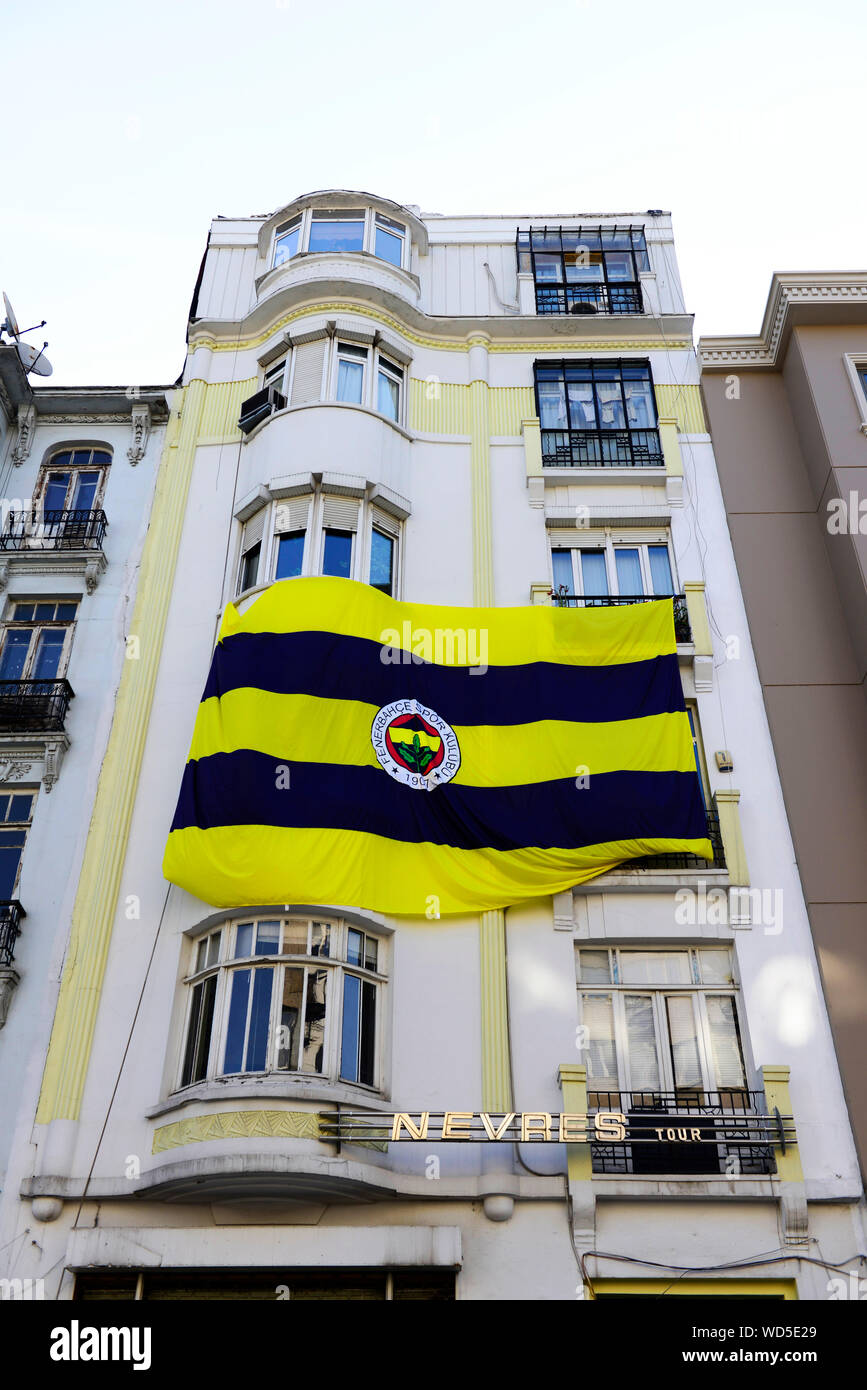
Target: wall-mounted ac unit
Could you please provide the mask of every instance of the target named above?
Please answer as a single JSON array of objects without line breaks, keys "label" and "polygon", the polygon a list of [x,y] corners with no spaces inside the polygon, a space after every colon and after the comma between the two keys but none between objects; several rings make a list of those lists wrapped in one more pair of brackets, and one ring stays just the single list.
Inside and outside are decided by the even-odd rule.
[{"label": "wall-mounted ac unit", "polygon": [[276,410],[283,409],[286,405],[286,399],[274,386],[268,386],[253,395],[242,403],[239,421],[239,426],[244,434],[248,434],[263,420]]}]

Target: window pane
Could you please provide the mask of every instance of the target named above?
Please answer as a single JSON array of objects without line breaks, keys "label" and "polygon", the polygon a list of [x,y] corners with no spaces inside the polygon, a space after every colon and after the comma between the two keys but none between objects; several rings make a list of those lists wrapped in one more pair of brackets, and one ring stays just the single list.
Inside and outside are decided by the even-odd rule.
[{"label": "window pane", "polygon": [[702,983],[707,984],[727,984],[732,983],[733,977],[730,953],[726,950],[700,949],[699,955]]},{"label": "window pane", "polygon": [[370,584],[387,595],[392,595],[393,573],[394,539],[373,528],[371,546]]},{"label": "window pane", "polygon": [[363,220],[325,220],[314,213],[310,231],[309,248],[310,253],[335,253],[360,252],[363,248]]},{"label": "window pane", "polygon": [[268,1035],[273,974],[272,969],[254,971],[253,996],[245,1067],[246,1071],[264,1071],[266,1066]]},{"label": "window pane", "polygon": [[35,608],[35,617],[36,621],[53,621],[55,617],[56,604],[52,603],[38,603]]},{"label": "window pane", "polygon": [[625,1008],[630,1080],[632,1091],[660,1090],[660,1078],[653,1013],[652,1000],[649,996],[625,995]]},{"label": "window pane", "polygon": [[274,264],[276,266],[281,264],[296,254],[298,250],[300,231],[300,223],[277,237],[275,245]]},{"label": "window pane", "polygon": [[366,980],[362,984],[361,1007],[361,1042],[359,1064],[359,1081],[372,1087],[375,1083],[374,1074],[376,1007],[376,986]]},{"label": "window pane", "polygon": [[323,575],[349,578],[351,571],[352,533],[338,530],[326,530],[325,535],[323,565]]},{"label": "window pane", "polygon": [[244,958],[252,955],[253,931],[253,923],[246,923],[238,926],[236,935],[235,954],[235,958]]},{"label": "window pane", "polygon": [[8,795],[0,795],[0,822],[5,821],[7,818],[11,797]]},{"label": "window pane", "polygon": [[706,1004],[711,1043],[711,1050],[717,1088],[741,1088],[745,1086],[744,1070],[733,998],[726,996],[707,996]]},{"label": "window pane", "polygon": [[58,621],[74,621],[77,615],[77,604],[73,603],[59,603],[56,608],[56,617]]},{"label": "window pane", "polygon": [[32,636],[32,632],[28,630],[7,630],[0,659],[0,679],[7,680],[17,680],[21,678]]},{"label": "window pane", "polygon": [[259,922],[257,926],[255,955],[275,955],[279,953],[280,933],[280,921]]},{"label": "window pane", "polygon": [[0,900],[9,900],[13,898],[15,882],[23,848],[25,836],[24,831],[15,833],[4,833],[0,845]]},{"label": "window pane", "polygon": [[623,984],[691,984],[688,952],[640,951],[621,951],[620,960]]},{"label": "window pane", "polygon": [[674,592],[668,547],[664,545],[650,545],[648,549],[652,587],[654,595],[662,596],[670,595]]},{"label": "window pane", "polygon": [[596,429],[596,415],[592,383],[571,381],[568,384],[569,405],[571,425],[572,429]]},{"label": "window pane", "polygon": [[691,995],[666,998],[674,1082],[676,1089],[701,1090],[703,1085],[699,1056],[693,999]]},{"label": "window pane", "polygon": [[563,589],[567,595],[574,593],[574,583],[572,569],[572,559],[570,550],[553,550],[552,555],[553,585],[555,590]]},{"label": "window pane", "polygon": [[50,680],[56,677],[59,669],[65,638],[65,630],[57,628],[41,630],[37,642],[37,646],[35,659],[32,671],[33,678]]},{"label": "window pane", "polygon": [[343,1006],[340,1073],[341,1078],[355,1082],[358,1078],[360,1010],[360,992],[361,982],[356,976],[345,974],[343,984]]},{"label": "window pane", "polygon": [[290,1070],[298,1070],[300,1050],[300,1020],[303,995],[304,970],[299,968],[285,968],[283,974],[283,986],[277,1065],[279,1069]]},{"label": "window pane", "polygon": [[241,1072],[245,1036],[251,971],[247,970],[233,971],[229,1013],[223,1069],[225,1074]]},{"label": "window pane", "polygon": [[257,583],[261,545],[258,543],[244,554],[240,586],[241,593]]},{"label": "window pane", "polygon": [[656,428],[656,416],[651,386],[649,380],[644,376],[636,380],[629,380],[626,370],[624,373],[624,394],[626,399],[628,424],[632,428]]},{"label": "window pane", "polygon": [[321,1073],[323,1064],[328,972],[324,970],[307,970],[307,977],[303,1051],[301,1063],[301,1070]]},{"label": "window pane", "polygon": [[362,399],[364,367],[362,363],[339,360],[338,365],[337,400],[352,403],[361,403]]},{"label": "window pane", "polygon": [[375,937],[365,936],[365,953],[364,964],[366,969],[374,972],[377,970],[378,956],[378,943]]},{"label": "window pane", "polygon": [[349,929],[347,936],[347,954],[346,958],[349,964],[360,965],[362,961],[363,939],[363,934],[357,930]]},{"label": "window pane", "polygon": [[100,476],[98,472],[82,472],[77,475],[74,487],[71,503],[72,509],[90,511],[93,507]]},{"label": "window pane", "polygon": [[615,559],[619,594],[625,596],[642,596],[644,591],[642,580],[638,548],[615,548]]},{"label": "window pane", "polygon": [[283,954],[292,955],[306,955],[308,943],[308,924],[306,920],[295,919],[285,923],[283,930]]},{"label": "window pane", "polygon": [[207,1073],[216,990],[217,976],[212,976],[195,987],[182,1078],[182,1085],[187,1085],[205,1078]]},{"label": "window pane", "polygon": [[280,536],[279,540],[276,573],[276,580],[286,579],[300,576],[302,572],[305,535],[303,530]]},{"label": "window pane", "polygon": [[400,388],[398,383],[381,370],[378,374],[378,396],[377,407],[378,411],[397,423],[399,415],[399,406]]},{"label": "window pane", "polygon": [[540,418],[541,429],[567,429],[567,422],[565,388],[563,382],[553,381],[540,381],[538,387]]},{"label": "window pane", "polygon": [[609,955],[607,950],[579,950],[580,977],[584,984],[611,983]]},{"label": "window pane", "polygon": [[13,617],[15,622],[28,622],[32,621],[34,613],[34,604],[16,604]]},{"label": "window pane", "polygon": [[69,473],[50,473],[44,495],[44,511],[64,510],[70,475]]},{"label": "window pane", "polygon": [[581,559],[582,581],[584,595],[597,596],[605,596],[609,594],[605,554],[601,551],[581,550]]},{"label": "window pane", "polygon": [[315,956],[329,957],[330,953],[330,928],[329,923],[313,922],[311,926],[311,944],[310,955]]},{"label": "window pane", "polygon": [[562,269],[561,258],[559,254],[537,254],[535,256],[535,276],[536,282],[562,282]]},{"label": "window pane", "polygon": [[375,232],[375,255],[398,267],[401,267],[403,239],[399,236],[378,226]]},{"label": "window pane", "polygon": [[631,281],[635,278],[633,270],[632,258],[630,252],[606,250],[604,254],[608,278],[615,281]]},{"label": "window pane", "polygon": [[600,427],[604,429],[623,429],[625,425],[625,419],[621,397],[621,388],[618,380],[607,381],[596,380],[596,392]]},{"label": "window pane", "polygon": [[588,1085],[594,1089],[617,1090],[619,1086],[614,1039],[614,1026],[611,994],[582,995],[582,1020],[588,1031],[587,1050]]}]

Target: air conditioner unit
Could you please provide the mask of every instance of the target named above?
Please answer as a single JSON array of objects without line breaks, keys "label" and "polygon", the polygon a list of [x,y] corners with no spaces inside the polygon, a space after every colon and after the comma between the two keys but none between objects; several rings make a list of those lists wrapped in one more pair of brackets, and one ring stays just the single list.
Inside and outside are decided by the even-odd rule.
[{"label": "air conditioner unit", "polygon": [[582,315],[595,314],[598,312],[596,304],[590,301],[579,300],[572,303],[569,312],[574,315]]},{"label": "air conditioner unit", "polygon": [[248,434],[263,420],[276,410],[283,409],[287,404],[286,399],[275,387],[269,386],[256,393],[242,403],[239,421],[239,426],[244,434]]}]

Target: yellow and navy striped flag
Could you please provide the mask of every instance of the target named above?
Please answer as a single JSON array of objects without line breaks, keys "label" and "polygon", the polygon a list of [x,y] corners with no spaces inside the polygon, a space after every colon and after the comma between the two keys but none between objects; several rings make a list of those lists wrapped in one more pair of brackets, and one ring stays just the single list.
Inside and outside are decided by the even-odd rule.
[{"label": "yellow and navy striped flag", "polygon": [[198,714],[164,861],[165,877],[212,905],[224,907],[279,903],[331,903],[401,914],[445,914],[500,907],[567,889],[635,857],[671,851],[713,857],[676,656],[672,600],[582,609],[537,606],[509,609],[439,607],[398,602],[361,583],[337,578],[298,578],[275,583],[242,613],[228,605]]}]

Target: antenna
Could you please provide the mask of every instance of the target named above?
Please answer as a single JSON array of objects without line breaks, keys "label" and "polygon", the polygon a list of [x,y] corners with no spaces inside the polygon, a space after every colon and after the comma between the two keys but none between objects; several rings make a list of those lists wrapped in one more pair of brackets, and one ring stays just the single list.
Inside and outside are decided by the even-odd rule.
[{"label": "antenna", "polygon": [[6,333],[12,340],[24,369],[28,373],[33,372],[41,376],[50,376],[54,368],[43,354],[49,343],[45,342],[38,352],[33,346],[20,341],[22,332],[30,332],[45,325],[45,320],[25,330],[20,330],[17,319],[7,294],[3,292],[3,301],[6,317],[0,328],[0,333]]}]

